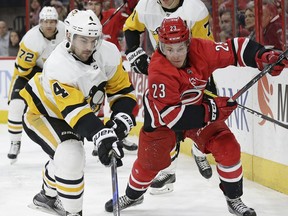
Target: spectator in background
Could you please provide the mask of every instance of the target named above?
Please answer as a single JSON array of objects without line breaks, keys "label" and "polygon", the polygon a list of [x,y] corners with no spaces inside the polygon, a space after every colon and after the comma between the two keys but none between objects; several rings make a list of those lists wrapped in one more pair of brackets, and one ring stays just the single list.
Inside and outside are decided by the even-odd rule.
[{"label": "spectator in background", "polygon": [[19,43],[21,39],[19,32],[15,30],[11,30],[10,32],[9,39],[9,45],[8,52],[9,56],[17,56],[17,55],[19,48]]},{"label": "spectator in background", "polygon": [[53,8],[54,6],[56,10],[57,10],[59,18],[59,20],[64,21],[65,17],[66,19],[67,13],[67,9],[63,4],[61,1],[57,0],[51,0],[51,2],[50,3]]},{"label": "spectator in background", "polygon": [[0,56],[8,56],[9,52],[8,54],[9,40],[9,33],[6,22],[0,20]]},{"label": "spectator in background", "polygon": [[274,46],[274,49],[281,50],[282,50],[283,46],[282,33],[282,24],[276,5],[270,0],[264,0],[263,3],[263,15],[262,19],[263,37],[263,44],[265,45],[269,45]]},{"label": "spectator in background", "polygon": [[251,33],[248,36],[251,40],[255,40],[255,19],[254,2],[252,1],[248,3],[244,14],[245,14],[245,26],[246,30],[247,30]]},{"label": "spectator in background", "polygon": [[30,16],[30,28],[34,27],[34,26],[38,25],[39,21],[39,14],[41,10],[41,1],[39,0],[32,0],[30,6],[30,11],[31,9]]},{"label": "spectator in background", "polygon": [[219,13],[220,23],[220,28],[221,32],[219,33],[220,39],[220,41],[224,42],[225,41],[229,38],[231,38],[233,37],[232,26],[232,20],[231,11],[226,9],[222,10],[221,9]]}]

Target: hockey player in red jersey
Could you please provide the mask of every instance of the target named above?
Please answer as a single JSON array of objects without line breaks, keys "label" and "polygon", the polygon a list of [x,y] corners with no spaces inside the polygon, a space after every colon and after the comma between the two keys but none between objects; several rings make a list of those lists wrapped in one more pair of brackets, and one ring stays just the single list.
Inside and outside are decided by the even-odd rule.
[{"label": "hockey player in red jersey", "polygon": [[[174,147],[177,139],[191,138],[197,143],[202,152],[211,153],[217,163],[217,170],[220,180],[220,187],[224,194],[230,213],[240,216],[256,216],[254,209],[246,206],[241,200],[243,186],[242,181],[243,172],[240,157],[240,145],[233,134],[224,122],[237,106],[237,103],[227,104],[228,97],[220,97],[203,99],[203,93],[208,79],[214,70],[232,65],[247,66],[263,69],[263,65],[273,63],[277,61],[279,53],[265,48],[261,45],[247,38],[235,38],[219,43],[208,40],[191,38],[186,24],[180,17],[164,19],[158,31],[159,39],[158,48],[152,57],[149,65],[148,88],[145,93],[144,98],[145,113],[143,126],[140,132],[138,156],[134,163],[126,190],[126,194],[119,199],[120,210],[143,202],[144,195],[152,181],[159,171],[169,166],[171,162],[170,152]],[[274,76],[280,74],[285,65],[280,64],[273,67],[270,74]],[[105,208],[108,212],[112,212],[112,199],[106,203]],[[283,63],[288,63],[285,59]]]}]

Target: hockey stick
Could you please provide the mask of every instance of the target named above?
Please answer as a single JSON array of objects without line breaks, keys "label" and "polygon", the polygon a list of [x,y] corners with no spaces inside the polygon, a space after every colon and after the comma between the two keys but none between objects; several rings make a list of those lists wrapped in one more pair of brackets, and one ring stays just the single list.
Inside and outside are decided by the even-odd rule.
[{"label": "hockey stick", "polygon": [[277,62],[270,64],[264,67],[264,69],[256,76],[243,87],[234,95],[229,99],[229,102],[232,102],[239,98],[239,97],[251,87],[260,79],[266,74],[276,65],[280,64],[285,57],[287,60],[288,50],[287,48],[281,55],[279,55]]},{"label": "hockey stick", "polygon": [[117,13],[123,8],[126,3],[126,0],[124,0],[123,4],[119,6],[107,20],[103,23],[102,27],[104,27]]},{"label": "hockey stick", "polygon": [[[282,127],[286,129],[288,129],[288,125],[285,124],[272,118],[261,113],[252,109],[247,107],[240,104],[237,104],[238,106],[239,107],[246,110],[248,112],[255,115],[256,116],[268,121]],[[209,96],[214,98],[218,96],[216,95],[211,92],[207,90],[204,90],[204,93]]]},{"label": "hockey stick", "polygon": [[112,197],[113,211],[113,215],[116,216],[120,216],[119,196],[118,187],[117,167],[117,162],[115,154],[112,149],[110,154],[111,156],[111,168],[112,186]]}]

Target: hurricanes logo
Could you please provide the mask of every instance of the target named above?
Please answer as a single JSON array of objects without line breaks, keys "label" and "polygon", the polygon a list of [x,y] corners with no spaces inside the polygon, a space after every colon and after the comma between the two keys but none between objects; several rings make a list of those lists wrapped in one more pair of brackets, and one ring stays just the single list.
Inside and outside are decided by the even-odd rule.
[{"label": "hurricanes logo", "polygon": [[[265,76],[259,80],[258,83],[257,94],[258,92],[258,100],[260,109],[263,114],[269,116],[274,119],[273,113],[270,107],[269,102],[270,104],[270,99],[273,94],[273,87],[271,83],[270,85],[266,76]],[[263,120],[259,122],[260,125],[264,125],[266,121],[264,118]]]}]

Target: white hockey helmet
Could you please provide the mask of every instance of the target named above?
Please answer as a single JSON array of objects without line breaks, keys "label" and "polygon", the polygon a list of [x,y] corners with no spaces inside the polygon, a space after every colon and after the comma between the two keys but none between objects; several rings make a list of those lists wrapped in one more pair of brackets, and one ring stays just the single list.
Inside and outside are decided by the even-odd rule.
[{"label": "white hockey helmet", "polygon": [[40,12],[39,16],[39,20],[57,20],[58,22],[58,14],[55,8],[54,7],[46,6],[45,7],[44,6]]},{"label": "white hockey helmet", "polygon": [[97,50],[100,46],[102,42],[102,26],[98,18],[92,10],[81,11],[77,9],[73,9],[68,15],[64,22],[66,26],[66,36],[69,43],[70,41],[70,45],[67,46],[67,48],[70,48],[71,44],[74,35],[78,35],[92,37],[97,37],[97,40],[95,46],[95,50]]}]

